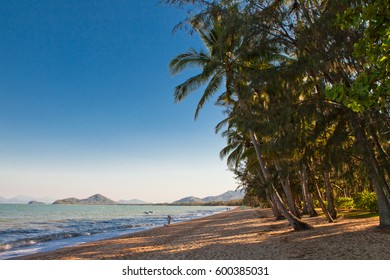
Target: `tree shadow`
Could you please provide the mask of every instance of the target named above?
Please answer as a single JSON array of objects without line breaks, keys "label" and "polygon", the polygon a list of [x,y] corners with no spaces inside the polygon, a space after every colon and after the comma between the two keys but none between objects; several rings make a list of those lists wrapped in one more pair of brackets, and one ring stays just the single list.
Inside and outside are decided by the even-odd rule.
[{"label": "tree shadow", "polygon": [[286,220],[276,221],[269,209],[263,209],[259,211],[253,209],[220,214],[192,221],[175,224],[168,227],[162,227],[117,238],[85,244],[76,247],[64,248],[53,253],[42,254],[40,259],[145,259],[162,260],[167,259],[200,260],[214,259],[221,260],[238,260],[261,259],[276,260],[293,259],[300,260],[308,259],[312,260],[345,259],[351,260],[358,259],[390,259],[390,235],[385,232],[377,230],[377,219],[341,219],[336,223],[327,223],[323,217],[308,218],[304,217],[305,221],[313,225],[315,229],[304,231],[293,231]]}]

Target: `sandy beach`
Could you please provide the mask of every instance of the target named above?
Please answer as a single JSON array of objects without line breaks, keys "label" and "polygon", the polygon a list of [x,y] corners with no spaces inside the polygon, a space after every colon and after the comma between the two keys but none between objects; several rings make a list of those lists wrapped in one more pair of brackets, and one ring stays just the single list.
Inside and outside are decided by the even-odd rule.
[{"label": "sandy beach", "polygon": [[334,224],[327,223],[324,217],[304,217],[303,220],[314,226],[313,230],[299,232],[293,231],[286,220],[276,221],[269,209],[237,209],[199,219],[170,225],[116,238],[82,244],[77,246],[64,248],[50,252],[21,257],[17,259],[68,260],[99,260],[110,259],[119,260],[123,259],[132,260],[148,259],[157,260],[177,259],[182,260],[229,260],[234,259],[251,260],[258,259],[279,260],[294,259],[329,260],[341,259],[352,260],[356,259],[365,260],[390,260],[390,235],[389,231],[378,229],[378,218],[340,219]]}]

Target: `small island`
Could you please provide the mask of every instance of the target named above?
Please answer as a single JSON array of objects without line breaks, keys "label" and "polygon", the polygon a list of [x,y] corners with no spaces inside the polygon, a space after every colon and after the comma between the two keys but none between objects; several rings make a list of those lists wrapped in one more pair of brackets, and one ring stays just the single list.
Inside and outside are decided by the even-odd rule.
[{"label": "small island", "polygon": [[100,194],[96,194],[92,196],[85,199],[78,199],[73,197],[59,200],[57,200],[52,204],[62,204],[81,205],[114,205],[118,204],[118,203]]},{"label": "small island", "polygon": [[46,203],[41,202],[33,200],[34,201],[29,201],[28,204],[31,205],[46,205]]}]

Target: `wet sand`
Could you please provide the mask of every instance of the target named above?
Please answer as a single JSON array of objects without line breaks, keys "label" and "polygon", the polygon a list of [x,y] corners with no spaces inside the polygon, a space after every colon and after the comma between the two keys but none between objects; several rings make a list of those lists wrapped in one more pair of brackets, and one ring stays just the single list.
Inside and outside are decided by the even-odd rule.
[{"label": "wet sand", "polygon": [[269,209],[237,209],[207,217],[190,221],[170,225],[116,238],[87,243],[72,247],[63,248],[55,251],[36,254],[17,258],[21,259],[64,260],[102,260],[106,259],[121,260],[141,260],[145,259],[158,260],[236,260],[253,260],[260,259],[275,260],[300,259],[323,260],[329,259],[362,260],[390,260],[390,235],[389,231],[378,229],[379,220],[377,217],[371,218],[349,219],[340,218],[336,223],[327,223],[324,217],[304,217],[303,220],[313,225],[315,229],[304,231],[293,231],[286,220],[276,221]]}]

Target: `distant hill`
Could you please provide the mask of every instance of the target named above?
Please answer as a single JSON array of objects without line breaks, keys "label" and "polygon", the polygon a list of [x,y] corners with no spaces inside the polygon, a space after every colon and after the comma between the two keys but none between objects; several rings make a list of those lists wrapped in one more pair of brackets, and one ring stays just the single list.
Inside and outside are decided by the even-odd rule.
[{"label": "distant hill", "polygon": [[189,196],[173,202],[173,204],[180,204],[184,203],[182,204],[189,203],[203,203],[202,199],[192,196]]},{"label": "distant hill", "polygon": [[180,204],[201,203],[222,202],[227,202],[229,201],[242,199],[244,197],[244,193],[239,191],[228,191],[220,195],[214,196],[210,196],[203,198],[199,198],[192,196],[183,198],[179,200],[173,202],[172,204]]},{"label": "distant hill", "polygon": [[93,205],[114,205],[118,203],[100,194],[96,194],[92,196],[85,199],[78,199],[73,197],[65,199],[57,200],[52,204],[64,204]]},{"label": "distant hill", "polygon": [[24,204],[32,200],[36,200],[33,198],[28,196],[20,195],[8,199],[3,197],[0,199],[1,203],[19,204]]},{"label": "distant hill", "polygon": [[130,200],[120,200],[119,199],[118,204],[148,204],[147,202],[137,199],[132,199]]},{"label": "distant hill", "polygon": [[33,201],[28,202],[28,204],[33,205],[45,205],[45,203],[33,200]]},{"label": "distant hill", "polygon": [[225,202],[229,201],[242,199],[244,196],[245,195],[241,192],[237,191],[229,191],[217,196],[209,196],[205,198],[202,199],[202,201],[206,203],[211,202],[216,202],[221,201]]},{"label": "distant hill", "polygon": [[0,204],[26,204],[31,201],[40,201],[44,203],[51,203],[55,200],[47,197],[37,198],[23,195],[19,195],[11,198],[8,198],[0,197]]},{"label": "distant hill", "polygon": [[72,197],[70,198],[62,199],[54,201],[53,204],[82,204],[80,199],[79,199]]}]

